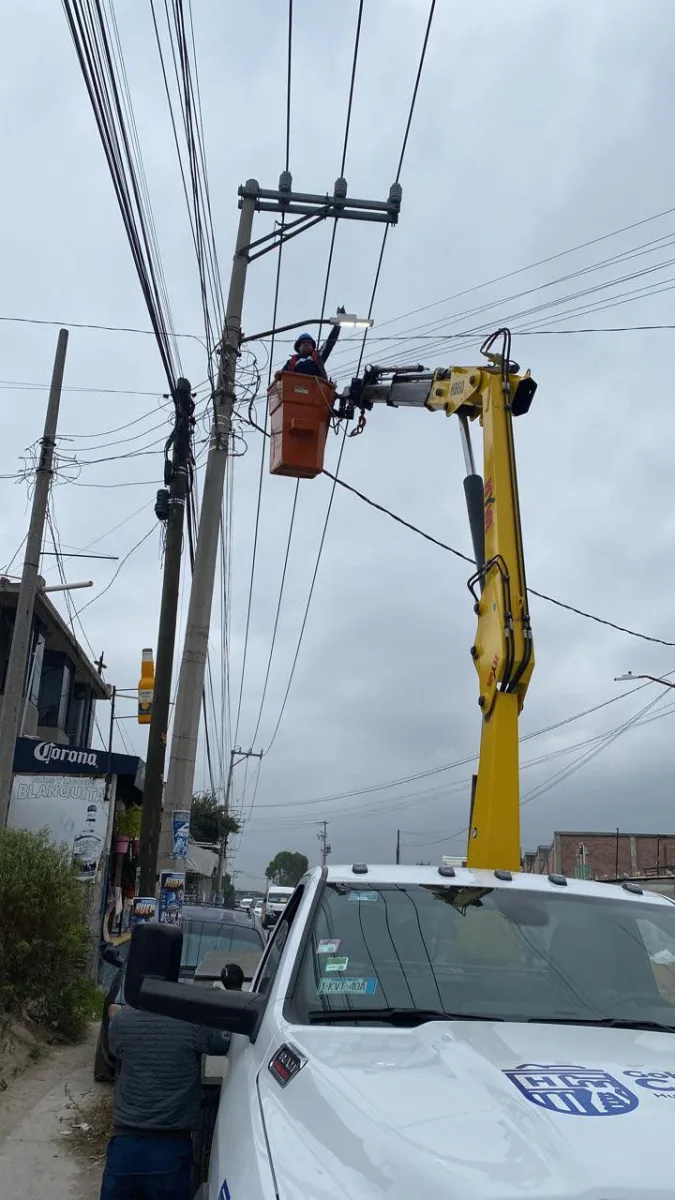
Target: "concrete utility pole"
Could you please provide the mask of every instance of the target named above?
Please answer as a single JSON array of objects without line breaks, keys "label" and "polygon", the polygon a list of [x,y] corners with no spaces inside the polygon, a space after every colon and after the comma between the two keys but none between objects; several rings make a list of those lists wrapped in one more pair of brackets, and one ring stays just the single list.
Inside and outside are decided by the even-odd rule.
[{"label": "concrete utility pole", "polygon": [[319,823],[320,827],[320,831],[317,836],[320,845],[321,855],[321,865],[325,867],[328,855],[331,853],[332,848],[328,841],[327,834],[328,822],[325,820]]},{"label": "concrete utility pole", "polygon": [[68,330],[59,331],[39,460],[36,472],[31,514],[6,676],[4,693],[0,715],[0,829],[7,824],[11,795],[15,746],[24,707],[24,692],[33,621],[35,597],[38,587],[38,574],[52,474],[56,433],[68,338]]},{"label": "concrete utility pole", "polygon": [[185,637],[175,711],[165,806],[169,809],[189,807],[192,796],[202,698],[216,568],[221,504],[230,440],[232,415],[235,397],[235,376],[241,333],[241,320],[248,260],[247,249],[251,240],[257,182],[250,179],[245,187],[253,194],[243,199],[236,242],[227,306],[226,318],[221,341],[217,388],[214,397],[214,412],[204,484]]},{"label": "concrete utility pole", "polygon": [[[263,752],[254,752],[252,749],[246,752],[238,748],[233,748],[230,753],[230,763],[224,801],[225,816],[229,816],[229,809],[234,767],[246,759],[255,758],[262,760]],[[226,851],[229,834],[226,832],[219,842],[219,852],[216,876],[216,903],[222,903],[223,893],[223,880],[226,864]]]},{"label": "concrete utility pole", "polygon": [[143,896],[155,895],[164,777],[164,770],[175,646],[186,499],[188,491],[188,471],[191,452],[194,405],[189,380],[179,378],[174,395],[175,421],[172,437],[172,459],[165,464],[165,482],[169,488],[158,493],[155,511],[159,520],[166,521],[166,538],[162,592],[155,662],[155,678],[147,752],[142,811],[139,874],[139,894]]},{"label": "concrete utility pole", "polygon": [[[214,403],[214,415],[205,478],[186,630],[174,719],[165,803],[168,810],[190,805],[193,787],[218,546],[221,506],[230,439],[235,393],[236,366],[241,342],[241,322],[247,267],[252,262],[323,220],[347,219],[395,225],[399,218],[402,195],[400,183],[392,183],[387,201],[371,201],[349,197],[346,179],[336,179],[333,194],[293,193],[291,172],[283,171],[276,190],[262,189],[254,178],[238,189],[241,209],[225,319],[220,346],[220,361]],[[272,231],[251,242],[254,211],[263,211],[297,219],[275,226]]]}]

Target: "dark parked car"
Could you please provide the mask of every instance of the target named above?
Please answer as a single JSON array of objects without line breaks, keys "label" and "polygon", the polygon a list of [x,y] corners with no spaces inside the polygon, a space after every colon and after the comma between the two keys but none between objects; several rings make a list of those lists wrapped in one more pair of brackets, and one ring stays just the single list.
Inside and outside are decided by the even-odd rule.
[{"label": "dark parked car", "polygon": [[[250,971],[264,949],[265,941],[258,922],[248,913],[218,907],[190,905],[183,907],[182,922],[183,945],[179,980],[193,984],[197,969],[207,957],[215,957],[220,961],[239,961]],[[125,963],[114,949],[110,948],[103,952],[105,960],[117,967],[105,997],[94,1063],[94,1079],[103,1082],[113,1082],[115,1075],[115,1061],[109,1047],[108,1036],[110,1018],[109,1011],[111,1004],[124,1004],[124,987]],[[205,982],[214,978],[208,971],[203,977]]]}]

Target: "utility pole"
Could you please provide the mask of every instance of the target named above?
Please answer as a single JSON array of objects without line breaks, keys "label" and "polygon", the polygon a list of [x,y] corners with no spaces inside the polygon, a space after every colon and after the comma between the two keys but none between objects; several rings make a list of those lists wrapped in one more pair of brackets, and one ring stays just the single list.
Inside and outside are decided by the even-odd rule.
[{"label": "utility pole", "polygon": [[185,513],[195,407],[188,379],[179,378],[174,392],[175,424],[167,449],[172,446],[172,459],[166,459],[164,482],[167,487],[158,492],[155,510],[158,520],[167,522],[162,592],[156,652],[155,678],[149,734],[142,810],[139,879],[140,895],[151,896],[155,894],[164,779],[164,771],[176,634]]},{"label": "utility pole", "polygon": [[251,238],[258,182],[250,179],[246,186],[251,194],[243,199],[239,222],[222,339],[210,442],[204,484],[185,637],[176,702],[167,789],[167,808],[189,807],[192,796],[200,716],[216,568],[221,504],[228,455],[235,393],[235,378],[241,333],[241,320],[248,260],[247,251]]},{"label": "utility pole", "polygon": [[[243,752],[240,748],[233,748],[230,753],[230,761],[224,801],[225,817],[229,816],[229,809],[234,767],[246,759],[255,758],[262,760],[263,752],[255,752],[251,749]],[[226,863],[226,850],[229,833],[225,832],[219,843],[219,852],[216,876],[216,902],[222,902],[223,884],[223,879]]]},{"label": "utility pole", "polygon": [[396,836],[396,852],[395,861],[397,865],[400,864],[400,835],[401,831],[397,829]]},{"label": "utility pole", "polygon": [[328,842],[327,835],[328,822],[326,820],[319,822],[320,828],[320,832],[316,835],[320,845],[321,855],[321,865],[325,867],[328,855],[331,853],[332,847]]},{"label": "utility pole", "polygon": [[15,745],[23,712],[24,692],[33,621],[35,599],[38,588],[38,574],[53,467],[53,459],[59,409],[69,331],[61,329],[58,336],[44,429],[35,479],[35,484],[21,580],[7,669],[4,693],[0,715],[0,829],[7,824],[12,788]]},{"label": "utility pole", "polygon": [[[210,444],[205,475],[201,511],[173,727],[166,793],[166,808],[181,808],[190,803],[193,786],[220,527],[220,514],[234,408],[236,367],[242,338],[241,323],[247,267],[252,262],[323,220],[347,219],[397,225],[403,196],[399,182],[392,183],[387,201],[360,200],[349,196],[346,179],[336,179],[333,194],[294,193],[290,171],[283,171],[276,190],[263,189],[254,178],[239,188],[240,216],[222,338]],[[272,231],[251,241],[254,211],[262,211],[296,219],[275,225]]]}]

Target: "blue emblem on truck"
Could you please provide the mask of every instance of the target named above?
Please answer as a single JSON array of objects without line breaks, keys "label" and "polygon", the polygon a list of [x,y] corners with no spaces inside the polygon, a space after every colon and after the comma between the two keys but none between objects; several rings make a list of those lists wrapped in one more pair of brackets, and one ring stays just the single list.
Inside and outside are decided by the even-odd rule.
[{"label": "blue emblem on truck", "polygon": [[504,1072],[526,1099],[537,1106],[550,1112],[595,1117],[621,1115],[635,1110],[639,1104],[637,1096],[622,1083],[604,1070],[578,1066],[535,1064],[524,1064],[512,1070]]}]

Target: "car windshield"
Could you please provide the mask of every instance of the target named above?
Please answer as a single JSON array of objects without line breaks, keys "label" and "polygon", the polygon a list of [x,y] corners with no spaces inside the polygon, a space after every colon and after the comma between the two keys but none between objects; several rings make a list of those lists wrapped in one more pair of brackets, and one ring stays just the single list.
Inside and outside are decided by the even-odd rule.
[{"label": "car windshield", "polygon": [[397,1017],[416,1012],[509,1021],[650,1022],[675,1028],[675,906],[627,899],[617,888],[617,898],[507,888],[484,888],[451,886],[327,884],[290,998],[290,1016],[302,1022],[331,1019],[331,1013],[356,1016],[394,1010]]},{"label": "car windshield", "polygon": [[271,890],[268,894],[267,900],[269,904],[285,905],[288,901],[292,893]]},{"label": "car windshield", "polygon": [[181,972],[196,969],[206,956],[214,951],[228,951],[241,952],[260,951],[264,945],[261,935],[252,923],[245,925],[224,921],[199,921],[184,918],[182,925],[183,941],[181,964]]}]

